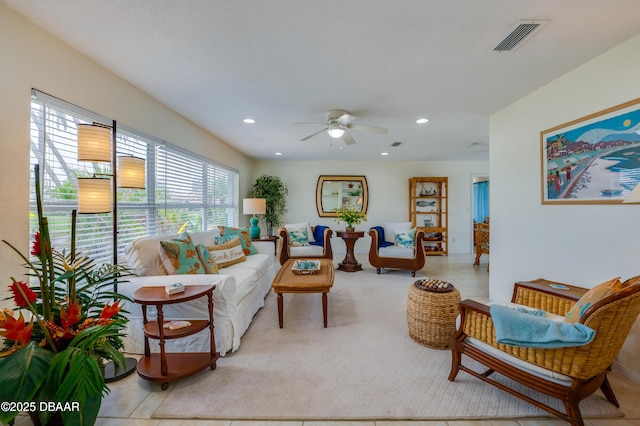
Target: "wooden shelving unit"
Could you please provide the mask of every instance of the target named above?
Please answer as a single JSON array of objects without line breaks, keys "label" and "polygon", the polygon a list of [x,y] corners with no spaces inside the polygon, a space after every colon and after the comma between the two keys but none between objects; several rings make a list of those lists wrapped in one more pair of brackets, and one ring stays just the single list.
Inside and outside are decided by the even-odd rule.
[{"label": "wooden shelving unit", "polygon": [[409,179],[409,219],[414,227],[422,229],[425,233],[425,237],[424,242],[426,255],[448,255],[448,177],[413,177]]}]

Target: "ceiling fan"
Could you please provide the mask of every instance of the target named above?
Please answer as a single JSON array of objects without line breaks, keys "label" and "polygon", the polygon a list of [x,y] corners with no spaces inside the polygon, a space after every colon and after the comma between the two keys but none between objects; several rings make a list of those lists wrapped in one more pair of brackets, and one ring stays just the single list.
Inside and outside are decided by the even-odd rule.
[{"label": "ceiling fan", "polygon": [[346,111],[341,109],[331,109],[326,112],[326,122],[294,123],[292,124],[320,124],[326,126],[326,127],[301,139],[301,141],[305,141],[325,131],[334,139],[342,138],[347,145],[355,144],[353,137],[346,131],[350,129],[370,131],[382,134],[387,134],[389,129],[368,125],[351,123],[358,118],[350,114]]}]

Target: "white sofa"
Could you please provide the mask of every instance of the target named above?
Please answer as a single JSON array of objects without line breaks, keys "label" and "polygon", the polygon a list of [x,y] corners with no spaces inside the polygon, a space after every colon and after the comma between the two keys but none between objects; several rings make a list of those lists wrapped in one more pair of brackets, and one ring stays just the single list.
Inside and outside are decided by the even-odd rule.
[{"label": "white sofa", "polygon": [[[119,284],[118,292],[132,298],[136,289],[149,286],[160,286],[180,282],[186,285],[217,284],[213,294],[214,306],[214,330],[216,349],[222,355],[238,349],[240,345],[240,339],[249,326],[255,314],[264,304],[264,299],[269,291],[276,270],[273,243],[268,241],[252,243],[259,252],[246,257],[246,261],[222,268],[215,274],[167,275],[159,253],[159,241],[177,238],[177,235],[152,236],[136,240],[125,247],[125,258],[123,264],[127,265],[135,275],[127,278],[128,282]],[[129,353],[144,353],[144,345],[142,311],[141,306],[131,302],[124,305],[129,319],[124,340],[124,350]],[[166,320],[187,319],[208,319],[207,297],[199,299],[181,304],[165,305],[163,312]],[[175,340],[168,340],[165,346],[166,352],[205,352],[209,350],[208,334],[206,330],[193,335]],[[210,231],[190,233],[194,244],[215,245],[214,238],[220,234],[217,228]],[[147,308],[148,319],[155,318],[156,308],[151,306]],[[157,340],[150,339],[152,353],[158,350]]]}]

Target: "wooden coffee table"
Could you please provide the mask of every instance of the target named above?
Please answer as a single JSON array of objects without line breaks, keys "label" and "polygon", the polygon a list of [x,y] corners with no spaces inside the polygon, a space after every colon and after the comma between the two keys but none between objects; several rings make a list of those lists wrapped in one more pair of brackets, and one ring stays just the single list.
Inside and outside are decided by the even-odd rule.
[{"label": "wooden coffee table", "polygon": [[293,272],[292,268],[295,261],[301,259],[289,259],[283,264],[273,280],[272,286],[277,296],[279,323],[280,328],[283,328],[283,293],[322,293],[322,298],[324,327],[327,328],[328,318],[327,309],[328,305],[327,296],[333,284],[334,278],[334,269],[332,260],[326,259],[317,259],[320,263],[320,270],[312,274],[305,274],[299,275]]}]

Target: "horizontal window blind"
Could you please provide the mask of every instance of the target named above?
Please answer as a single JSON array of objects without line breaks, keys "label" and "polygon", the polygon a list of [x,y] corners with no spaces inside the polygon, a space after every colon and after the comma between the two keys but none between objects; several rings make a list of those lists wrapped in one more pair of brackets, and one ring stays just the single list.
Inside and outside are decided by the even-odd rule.
[{"label": "horizontal window blind", "polygon": [[[117,244],[119,254],[128,242],[144,236],[172,234],[184,229],[191,231],[207,230],[217,225],[237,226],[239,213],[239,176],[237,171],[122,125],[118,124],[116,135],[116,154],[144,158],[146,169],[146,189],[117,189]],[[35,164],[40,164],[44,214],[48,217],[53,248],[70,248],[71,211],[78,208],[77,191],[77,178],[113,174],[110,163],[77,162],[77,125],[95,122],[112,123],[110,119],[90,112],[34,89],[31,107],[31,196],[30,227],[33,234],[38,229],[33,170]],[[99,214],[79,214],[77,221],[77,249],[92,257],[98,264],[113,262],[113,213]]]}]

